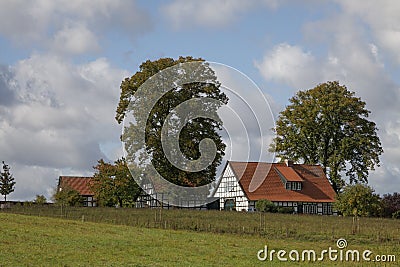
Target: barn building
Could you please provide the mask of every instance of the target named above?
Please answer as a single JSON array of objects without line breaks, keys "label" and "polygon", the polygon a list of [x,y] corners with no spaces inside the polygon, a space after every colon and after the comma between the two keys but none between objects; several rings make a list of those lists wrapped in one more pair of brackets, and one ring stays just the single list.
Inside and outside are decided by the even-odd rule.
[{"label": "barn building", "polygon": [[94,207],[96,206],[96,202],[94,198],[94,194],[90,188],[90,182],[92,181],[93,177],[86,177],[66,176],[60,176],[59,178],[57,190],[59,191],[64,190],[75,190],[82,196],[83,200],[83,206],[90,207]]},{"label": "barn building", "polygon": [[320,165],[295,164],[289,160],[284,163],[242,162],[229,161],[226,165],[214,194],[220,201],[219,205],[222,209],[242,211],[254,211],[256,206],[256,201],[264,199],[269,200],[279,207],[292,207],[296,213],[313,214],[330,215],[334,213],[332,207],[336,195],[323,170]]}]

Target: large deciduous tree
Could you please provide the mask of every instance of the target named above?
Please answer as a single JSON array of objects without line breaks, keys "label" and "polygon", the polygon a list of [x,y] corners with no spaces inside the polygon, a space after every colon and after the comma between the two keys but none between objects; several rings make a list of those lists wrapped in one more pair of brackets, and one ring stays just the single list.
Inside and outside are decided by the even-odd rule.
[{"label": "large deciduous tree", "polygon": [[0,194],[4,196],[4,200],[6,203],[7,199],[7,195],[8,195],[13,192],[14,192],[14,188],[16,183],[13,176],[10,172],[10,167],[3,161],[2,160],[3,168],[2,166],[3,171],[0,174]]},{"label": "large deciduous tree", "polygon": [[376,124],[368,119],[370,111],[366,110],[366,103],[357,97],[344,86],[335,81],[320,84],[313,89],[297,92],[295,96],[290,99],[290,104],[280,114],[275,127],[276,136],[269,150],[276,152],[281,159],[291,159],[297,161],[302,161],[307,164],[321,164],[325,172],[328,176],[335,191],[339,192],[345,183],[342,174],[348,176],[351,183],[368,182],[368,175],[370,170],[374,170],[375,166],[379,165],[379,157],[383,152],[377,130]]},{"label": "large deciduous tree", "polygon": [[[200,143],[205,138],[212,139],[216,147],[216,153],[210,165],[200,171],[178,168],[165,154],[161,138],[162,134],[162,129],[167,118],[178,106],[186,101],[199,98],[217,100],[219,104],[207,104],[201,108],[214,114],[221,105],[228,103],[228,97],[219,89],[220,85],[214,72],[204,60],[190,57],[179,57],[178,59],[164,58],[154,61],[149,60],[141,64],[139,70],[131,77],[124,80],[121,84],[121,92],[120,99],[116,114],[116,120],[121,123],[128,112],[132,111],[135,120],[141,120],[145,117],[145,148],[147,155],[151,155],[151,163],[162,177],[176,185],[192,187],[204,185],[212,182],[215,178],[217,168],[221,162],[224,155],[225,145],[218,131],[222,129],[222,122],[204,117],[199,117],[186,121],[183,129],[179,128],[184,118],[177,115],[173,118],[175,124],[170,125],[169,131],[179,135],[178,139],[180,151],[183,155],[185,160],[193,162],[201,158]],[[135,108],[135,101],[130,111],[128,107],[138,89],[151,77],[172,66],[176,67],[176,77],[180,77],[183,71],[190,77],[207,77],[207,82],[191,82],[180,85],[178,81],[173,84],[179,84],[168,90],[152,108],[150,113],[143,116],[141,108]],[[203,62],[193,69],[193,73],[179,70],[179,63]],[[156,79],[151,80],[156,88],[165,87],[164,81],[172,75],[160,78],[161,82],[157,83]],[[130,139],[134,143],[137,136],[133,125]],[[146,97],[151,98],[152,92],[146,92]],[[175,149],[173,153],[180,153]],[[139,132],[143,129],[135,129]]]},{"label": "large deciduous tree", "polygon": [[112,206],[119,205],[120,207],[133,204],[141,192],[140,188],[136,182],[128,168],[124,159],[120,159],[114,162],[114,164],[108,163],[101,159],[94,168],[96,171],[93,178],[93,182],[91,184],[91,188],[94,192],[94,196],[99,206]]}]

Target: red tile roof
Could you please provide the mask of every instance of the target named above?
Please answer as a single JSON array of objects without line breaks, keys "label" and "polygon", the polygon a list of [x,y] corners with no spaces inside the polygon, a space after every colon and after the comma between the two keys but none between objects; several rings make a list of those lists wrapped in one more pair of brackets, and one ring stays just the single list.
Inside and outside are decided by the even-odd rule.
[{"label": "red tile roof", "polygon": [[[229,164],[249,200],[255,200],[266,199],[272,201],[329,202],[334,202],[336,194],[324,173],[320,165],[293,164],[290,168],[284,163],[241,162],[229,162]],[[302,181],[302,189],[298,191],[294,190],[287,190],[279,175],[283,175],[287,181]]]},{"label": "red tile roof", "polygon": [[91,177],[84,177],[64,176],[60,176],[59,179],[59,188],[68,187],[77,191],[82,195],[88,196],[93,195],[94,195],[90,188],[90,182],[91,182],[93,178]]}]

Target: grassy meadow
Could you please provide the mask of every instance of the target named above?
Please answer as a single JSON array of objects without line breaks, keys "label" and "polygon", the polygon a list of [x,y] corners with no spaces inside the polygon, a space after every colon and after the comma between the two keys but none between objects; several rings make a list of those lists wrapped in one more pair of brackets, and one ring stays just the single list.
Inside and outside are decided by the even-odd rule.
[{"label": "grassy meadow", "polygon": [[[16,207],[0,212],[0,266],[287,266],[291,265],[338,266],[397,266],[400,259],[400,220],[368,218],[362,218],[359,222],[358,233],[352,234],[352,218],[325,216],[310,216],[209,211],[177,210],[161,210],[139,209],[84,208],[36,207],[32,207]],[[348,243],[347,249],[371,250],[373,254],[396,255],[397,263],[333,262],[326,260],[322,262],[280,262],[276,258],[272,261],[259,261],[256,253],[266,245],[271,249],[297,250],[314,249],[317,253],[330,247],[337,250],[336,243],[337,238],[345,238]]]}]

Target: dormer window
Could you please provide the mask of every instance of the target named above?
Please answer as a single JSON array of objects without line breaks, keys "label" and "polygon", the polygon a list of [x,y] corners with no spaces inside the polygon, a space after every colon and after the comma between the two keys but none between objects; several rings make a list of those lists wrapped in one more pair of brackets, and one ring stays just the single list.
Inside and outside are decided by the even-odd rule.
[{"label": "dormer window", "polygon": [[294,190],[298,191],[302,189],[302,183],[300,182],[286,182],[286,189],[289,190]]},{"label": "dormer window", "polygon": [[292,162],[287,162],[286,166],[279,166],[275,167],[275,169],[281,180],[287,191],[288,190],[293,190],[298,191],[302,190],[302,183],[303,179],[301,177],[296,171],[294,168],[295,166]]}]

